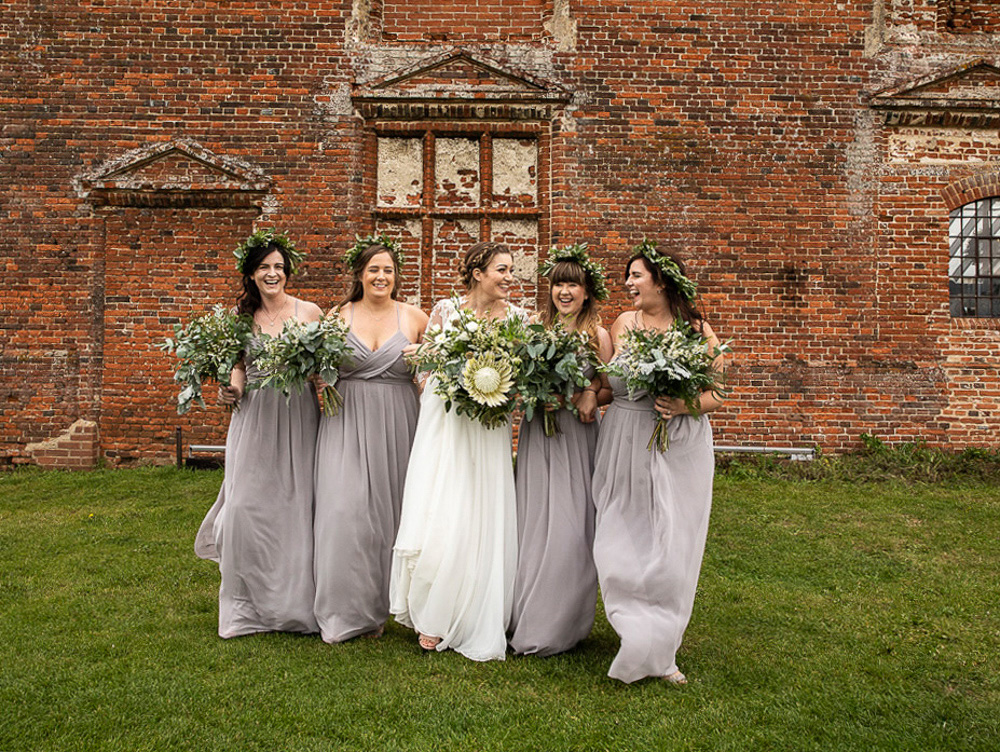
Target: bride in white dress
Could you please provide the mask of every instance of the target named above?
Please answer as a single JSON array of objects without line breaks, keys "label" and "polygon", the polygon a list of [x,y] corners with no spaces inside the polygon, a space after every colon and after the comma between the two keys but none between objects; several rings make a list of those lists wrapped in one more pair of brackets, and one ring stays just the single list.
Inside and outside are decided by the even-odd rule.
[{"label": "bride in white dress", "polygon": [[[444,403],[428,382],[422,391],[420,412],[405,483],[400,524],[393,553],[390,587],[390,609],[396,620],[418,632],[421,648],[440,651],[450,648],[475,661],[504,660],[506,651],[506,631],[510,618],[517,558],[515,493],[509,424],[491,430],[468,417],[445,411]],[[513,315],[526,319],[527,313],[506,301],[513,281],[511,252],[503,243],[483,242],[470,247],[462,264],[462,279],[467,291],[460,304],[482,318],[500,319]],[[447,328],[455,311],[453,301],[446,299],[435,304],[429,322]]]}]

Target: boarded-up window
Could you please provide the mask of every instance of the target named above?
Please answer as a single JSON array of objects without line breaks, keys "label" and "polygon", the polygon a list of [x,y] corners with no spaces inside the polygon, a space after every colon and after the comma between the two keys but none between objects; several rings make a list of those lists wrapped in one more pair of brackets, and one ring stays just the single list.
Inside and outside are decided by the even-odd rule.
[{"label": "boarded-up window", "polygon": [[407,259],[402,287],[403,297],[426,306],[456,291],[460,258],[470,246],[481,240],[494,240],[506,243],[513,250],[519,287],[511,297],[533,304],[536,288],[538,253],[543,215],[539,182],[541,154],[539,134],[535,131],[497,133],[487,125],[467,126],[458,132],[381,132],[376,135],[377,164],[374,209],[375,229],[401,241]]}]

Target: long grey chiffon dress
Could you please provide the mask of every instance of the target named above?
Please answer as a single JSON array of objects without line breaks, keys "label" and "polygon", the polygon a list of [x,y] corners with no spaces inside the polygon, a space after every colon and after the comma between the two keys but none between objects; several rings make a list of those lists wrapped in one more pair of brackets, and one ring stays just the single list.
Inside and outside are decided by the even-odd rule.
[{"label": "long grey chiffon dress", "polygon": [[356,357],[352,364],[342,369],[338,387],[344,402],[338,415],[322,418],[317,441],[315,539],[316,616],[324,641],[332,643],[380,630],[389,617],[389,584],[393,546],[399,524],[404,484],[418,413],[418,392],[401,351],[411,342],[399,330],[373,352],[352,332],[347,336]]},{"label": "long grey chiffon dress", "polygon": [[598,441],[593,482],[596,516],[594,554],[607,618],[621,639],[621,645],[607,675],[628,683],[647,677],[665,677],[678,670],[675,657],[692,612],[706,538],[712,497],[714,462],[712,431],[707,417],[675,416],[668,422],[669,448],[664,452],[646,449],[657,419],[649,396],[639,393],[631,400],[621,378],[610,377],[614,400],[604,416]]},{"label": "long grey chiffon dress", "polygon": [[[267,631],[314,633],[319,631],[312,611],[315,594],[313,575],[313,483],[315,448],[319,414],[315,390],[310,386],[288,399],[274,388],[248,389],[231,419],[227,437],[224,481],[217,498],[198,531],[195,546],[198,557],[218,561],[222,579],[219,596],[219,636],[226,638]],[[255,366],[252,356],[246,356],[248,385],[265,377]]]},{"label": "long grey chiffon dress", "polygon": [[512,612],[510,644],[514,653],[547,656],[566,651],[588,636],[594,623],[597,594],[597,575],[592,554],[595,516],[591,485],[599,422],[584,424],[566,408],[558,412],[559,433],[546,438],[541,415],[530,422],[522,419],[518,436],[518,457],[515,482],[517,503],[518,561]]}]

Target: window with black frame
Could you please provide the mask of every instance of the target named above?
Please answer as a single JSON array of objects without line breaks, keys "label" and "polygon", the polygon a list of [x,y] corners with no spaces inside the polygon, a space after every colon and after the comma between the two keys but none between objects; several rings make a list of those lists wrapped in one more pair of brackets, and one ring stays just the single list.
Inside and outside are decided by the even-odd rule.
[{"label": "window with black frame", "polygon": [[967,204],[952,211],[950,215],[950,252],[949,275],[950,309],[952,317],[1000,317],[1000,197],[989,197]]}]

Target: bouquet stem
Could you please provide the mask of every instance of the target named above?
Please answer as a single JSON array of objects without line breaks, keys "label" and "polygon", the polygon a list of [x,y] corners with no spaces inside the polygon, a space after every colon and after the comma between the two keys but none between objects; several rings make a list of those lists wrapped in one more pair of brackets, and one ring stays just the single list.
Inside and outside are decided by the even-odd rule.
[{"label": "bouquet stem", "polygon": [[654,444],[659,452],[664,452],[669,446],[669,436],[667,426],[669,420],[662,417],[658,417],[653,433],[647,445],[647,450],[652,450]]},{"label": "bouquet stem", "polygon": [[558,412],[554,410],[545,410],[543,413],[543,420],[544,432],[546,437],[551,437],[561,432],[559,427]]},{"label": "bouquet stem", "polygon": [[330,385],[326,385],[321,392],[321,397],[322,409],[324,416],[331,417],[336,416],[343,404],[343,400],[341,396],[334,386]]}]

